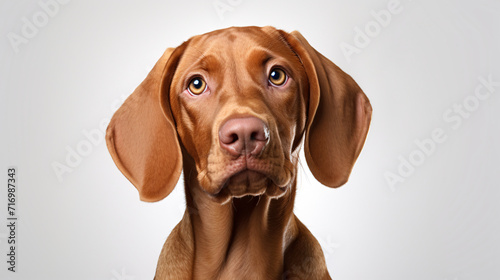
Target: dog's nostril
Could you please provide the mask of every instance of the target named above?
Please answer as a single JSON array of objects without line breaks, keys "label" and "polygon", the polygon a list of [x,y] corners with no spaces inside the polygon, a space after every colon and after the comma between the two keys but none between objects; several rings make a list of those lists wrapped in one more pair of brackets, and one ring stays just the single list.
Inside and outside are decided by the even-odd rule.
[{"label": "dog's nostril", "polygon": [[250,140],[254,140],[253,141],[257,140],[257,132],[252,132],[250,136]]},{"label": "dog's nostril", "polygon": [[234,143],[238,141],[239,139],[238,135],[235,133],[234,133],[230,135],[230,139],[231,139],[228,144]]},{"label": "dog's nostril", "polygon": [[269,137],[268,134],[268,132],[265,127],[262,127],[262,129],[260,129],[253,131],[250,134],[250,138],[248,138],[252,141],[267,141]]}]

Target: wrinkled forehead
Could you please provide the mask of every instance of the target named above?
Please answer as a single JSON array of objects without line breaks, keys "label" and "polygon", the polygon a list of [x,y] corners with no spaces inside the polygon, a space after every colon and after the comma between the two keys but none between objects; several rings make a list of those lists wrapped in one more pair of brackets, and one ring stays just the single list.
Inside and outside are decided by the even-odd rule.
[{"label": "wrinkled forehead", "polygon": [[278,31],[273,28],[247,27],[233,27],[228,29],[218,30],[204,34],[192,37],[189,41],[178,67],[181,69],[186,69],[194,65],[204,68],[229,66],[236,61],[264,61],[273,58],[279,57],[287,59],[292,59],[296,57],[295,54]]}]

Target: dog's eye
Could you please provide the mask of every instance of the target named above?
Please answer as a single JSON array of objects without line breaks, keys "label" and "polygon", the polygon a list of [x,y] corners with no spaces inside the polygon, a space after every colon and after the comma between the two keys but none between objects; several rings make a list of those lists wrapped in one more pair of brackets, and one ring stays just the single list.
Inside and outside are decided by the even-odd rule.
[{"label": "dog's eye", "polygon": [[205,91],[206,87],[206,83],[202,78],[198,77],[197,77],[191,80],[188,87],[189,92],[194,95],[199,95],[203,93]]},{"label": "dog's eye", "polygon": [[284,85],[287,80],[287,76],[285,72],[282,69],[278,68],[273,68],[270,73],[268,78],[270,83],[273,85],[277,86],[281,86]]}]

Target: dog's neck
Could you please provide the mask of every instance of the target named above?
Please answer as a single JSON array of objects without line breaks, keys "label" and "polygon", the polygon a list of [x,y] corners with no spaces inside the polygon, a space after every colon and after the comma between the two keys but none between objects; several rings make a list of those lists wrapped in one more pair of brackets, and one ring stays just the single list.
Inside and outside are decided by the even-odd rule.
[{"label": "dog's neck", "polygon": [[185,180],[187,211],[193,232],[194,245],[193,260],[193,279],[228,279],[225,275],[258,275],[257,279],[281,279],[283,268],[283,259],[284,251],[296,234],[296,227],[293,212],[293,205],[295,196],[296,182],[294,178],[287,192],[279,198],[274,199],[265,195],[234,198],[230,202],[223,204],[210,199],[209,195],[202,191],[194,175],[197,171],[184,169],[185,174],[191,174]]}]

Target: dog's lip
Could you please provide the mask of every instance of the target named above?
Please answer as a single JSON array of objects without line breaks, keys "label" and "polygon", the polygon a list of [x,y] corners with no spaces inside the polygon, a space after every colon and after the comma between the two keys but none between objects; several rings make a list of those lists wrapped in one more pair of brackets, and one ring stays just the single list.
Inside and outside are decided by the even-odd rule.
[{"label": "dog's lip", "polygon": [[[251,171],[248,178],[252,181],[261,175],[260,179],[265,179],[267,187],[263,188],[269,191],[276,189],[285,192],[289,186],[291,175],[289,171],[290,167],[287,168],[287,164],[286,160],[282,166],[281,161],[275,158],[265,157],[256,157],[249,155],[240,155],[239,157],[228,160],[223,164],[217,162],[213,163],[218,165],[217,169],[209,172],[211,178],[208,186],[204,188],[204,192],[216,200],[229,197],[234,197],[231,193],[232,191],[230,185],[233,178],[239,174],[247,171]],[[239,178],[235,178],[237,183]],[[258,186],[254,185],[253,189]]]},{"label": "dog's lip", "polygon": [[248,168],[243,168],[242,170],[231,175],[226,179],[223,185],[223,189],[232,179],[236,179],[239,177],[248,175],[253,173],[254,174],[261,175],[259,176],[269,177],[269,176],[259,171]]},{"label": "dog's lip", "polygon": [[218,195],[225,189],[227,189],[227,187],[232,178],[234,178],[245,173],[250,172],[256,173],[268,178],[274,182],[274,180],[271,175],[264,171],[259,169],[260,168],[256,168],[250,164],[249,165],[248,160],[245,165],[243,165],[239,168],[235,169],[235,170],[228,174],[222,179],[222,183],[219,188],[214,194],[213,192],[213,196],[217,196]]},{"label": "dog's lip", "polygon": [[[223,205],[229,202],[232,198],[236,198],[249,195],[252,196],[269,195],[273,197],[279,197],[287,192],[289,186],[289,179],[285,180],[278,174],[274,174],[272,170],[283,169],[287,169],[286,167],[278,168],[269,161],[265,159],[247,158],[243,157],[232,161],[230,164],[225,165],[223,169],[229,171],[220,178],[216,184],[218,187],[209,191],[204,188],[204,192],[208,195],[215,201]],[[244,177],[251,179],[264,180],[266,186],[258,189],[253,187],[250,193],[245,192],[239,193],[240,192],[233,193],[233,191],[229,185],[233,177],[238,183],[238,180],[246,178]],[[241,174],[243,178],[234,178]]]},{"label": "dog's lip", "polygon": [[282,186],[278,185],[274,179],[269,175],[263,172],[250,168],[242,168],[240,171],[232,173],[225,179],[223,184],[221,184],[220,188],[214,193],[209,194],[212,198],[219,202],[223,205],[229,202],[233,198],[240,198],[246,196],[259,196],[263,195],[267,193],[269,189],[268,187],[264,187],[258,190],[254,190],[253,192],[249,193],[245,192],[240,194],[233,194],[228,186],[232,179],[238,176],[259,176],[259,175],[268,180],[272,181],[277,189],[282,194],[286,193],[288,185]]},{"label": "dog's lip", "polygon": [[249,168],[246,166],[245,166],[229,174],[223,179],[223,183],[220,188],[215,195],[219,194],[222,190],[226,188],[231,179],[249,172],[253,172],[257,173],[261,175],[269,178],[270,176],[261,171],[250,168]]}]

